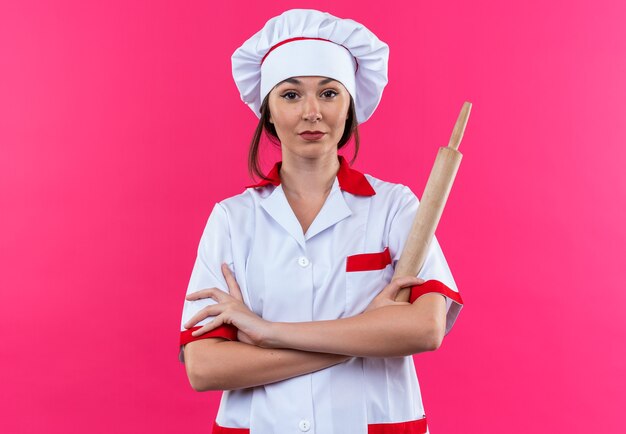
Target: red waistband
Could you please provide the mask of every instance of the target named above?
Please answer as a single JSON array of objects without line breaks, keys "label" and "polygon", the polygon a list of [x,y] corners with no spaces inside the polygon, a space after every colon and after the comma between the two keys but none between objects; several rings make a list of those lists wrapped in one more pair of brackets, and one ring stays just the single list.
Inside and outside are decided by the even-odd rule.
[{"label": "red waistband", "polygon": [[[369,424],[367,434],[425,434],[427,431],[427,424],[426,417],[422,419],[407,422],[389,423]],[[214,434],[249,434],[250,432],[248,428],[235,428],[221,427],[215,421],[212,432]]]}]

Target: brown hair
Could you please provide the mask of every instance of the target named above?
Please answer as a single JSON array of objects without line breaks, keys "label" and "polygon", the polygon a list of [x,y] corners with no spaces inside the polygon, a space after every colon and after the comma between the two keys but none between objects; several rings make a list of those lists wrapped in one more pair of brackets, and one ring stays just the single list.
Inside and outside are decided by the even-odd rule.
[{"label": "brown hair", "polygon": [[[265,98],[260,109],[261,115],[252,139],[249,150],[248,159],[248,171],[251,178],[255,175],[264,180],[269,180],[262,172],[258,159],[259,155],[259,146],[261,137],[264,131],[274,146],[280,146],[280,141],[274,126],[270,121],[269,100],[269,93]],[[350,104],[343,134],[338,143],[337,149],[340,149],[346,145],[353,134],[354,136],[355,148],[353,157],[349,164],[352,165],[358,154],[360,142],[359,137],[358,126],[353,98],[350,96]]]}]

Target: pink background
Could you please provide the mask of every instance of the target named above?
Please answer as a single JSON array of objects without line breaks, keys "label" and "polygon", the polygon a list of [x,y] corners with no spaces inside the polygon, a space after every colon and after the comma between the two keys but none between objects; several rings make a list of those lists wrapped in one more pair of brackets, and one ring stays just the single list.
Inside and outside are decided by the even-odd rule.
[{"label": "pink background", "polygon": [[230,54],[270,18],[293,7],[312,7],[362,22],[390,45],[390,82],[377,112],[362,128],[362,149],[355,168],[390,181],[407,184],[420,196],[438,147],[446,145],[463,101],[471,101],[474,107],[461,148],[465,157],[437,234],[467,305],[440,350],[415,357],[432,433],[618,433],[624,429],[620,419],[626,399],[626,334],[624,277],[626,180],[621,170],[625,160],[626,12],[623,1],[500,1],[392,2],[334,1],[300,2],[118,1],[3,1],[0,5],[0,325],[0,433],[208,433],[219,402],[219,392],[194,393],[177,358],[181,306],[201,233],[214,202],[242,191],[249,182],[245,155],[257,119],[241,101],[231,76]]}]

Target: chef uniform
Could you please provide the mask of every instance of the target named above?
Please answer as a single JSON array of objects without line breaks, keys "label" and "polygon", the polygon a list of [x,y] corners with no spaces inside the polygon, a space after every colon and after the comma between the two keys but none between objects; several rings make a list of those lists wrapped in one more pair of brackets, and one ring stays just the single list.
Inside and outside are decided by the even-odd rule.
[{"label": "chef uniform", "polygon": [[[187,293],[213,287],[229,291],[220,267],[225,261],[234,273],[246,305],[259,316],[269,321],[292,322],[331,320],[359,315],[391,279],[419,205],[418,199],[408,187],[384,181],[351,168],[343,156],[338,156],[340,167],[324,205],[305,234],[287,200],[280,181],[281,162],[276,163],[264,181],[247,187],[241,194],[222,200],[214,206],[201,238]],[[427,433],[426,417],[412,356],[379,358],[357,357],[322,370],[266,385],[224,392],[213,429],[214,433],[290,434],[295,433],[337,434],[362,434]],[[377,106],[387,79],[388,47],[361,24],[313,10],[290,10],[272,20],[233,54],[233,73],[243,99],[259,117],[260,103],[274,85],[288,77],[310,75],[332,77],[342,82],[355,101],[358,122],[366,121]],[[447,299],[446,334],[450,331],[463,303],[442,251],[435,236],[419,275],[426,283],[411,288],[411,303],[424,293],[439,292]],[[226,324],[196,338],[190,334],[212,318],[207,318],[188,330],[183,326],[195,313],[216,301],[208,298],[183,303],[179,360],[184,361],[183,344],[215,336],[236,341],[237,329]],[[303,50],[308,54],[299,61],[293,61]]]}]

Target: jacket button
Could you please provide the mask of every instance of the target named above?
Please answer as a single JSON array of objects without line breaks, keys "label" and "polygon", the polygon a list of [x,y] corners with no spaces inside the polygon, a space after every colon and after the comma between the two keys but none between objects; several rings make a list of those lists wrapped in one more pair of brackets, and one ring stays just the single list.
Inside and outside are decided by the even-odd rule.
[{"label": "jacket button", "polygon": [[303,256],[298,258],[298,264],[302,267],[304,268],[307,267],[310,263],[309,259]]},{"label": "jacket button", "polygon": [[311,424],[309,420],[305,419],[304,419],[299,422],[299,428],[302,432],[306,432],[309,431]]}]

